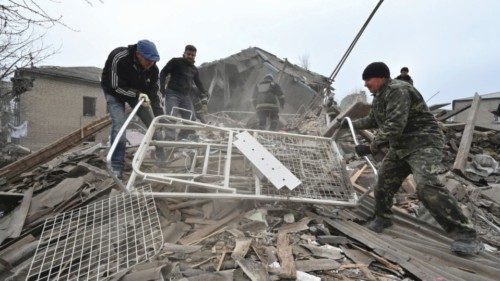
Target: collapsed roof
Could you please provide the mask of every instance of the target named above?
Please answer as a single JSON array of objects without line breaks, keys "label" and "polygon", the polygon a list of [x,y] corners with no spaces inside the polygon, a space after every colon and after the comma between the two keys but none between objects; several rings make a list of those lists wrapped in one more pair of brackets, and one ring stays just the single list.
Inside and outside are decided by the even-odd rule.
[{"label": "collapsed roof", "polygon": [[226,58],[212,62],[203,64],[199,67],[200,77],[205,86],[211,95],[210,110],[213,111],[234,110],[243,111],[253,111],[251,100],[254,88],[263,78],[266,74],[272,74],[275,80],[281,87],[286,97],[285,108],[285,112],[290,113],[295,113],[302,105],[306,105],[320,92],[324,89],[330,89],[331,84],[327,77],[315,73],[293,64],[257,47],[251,47]]}]

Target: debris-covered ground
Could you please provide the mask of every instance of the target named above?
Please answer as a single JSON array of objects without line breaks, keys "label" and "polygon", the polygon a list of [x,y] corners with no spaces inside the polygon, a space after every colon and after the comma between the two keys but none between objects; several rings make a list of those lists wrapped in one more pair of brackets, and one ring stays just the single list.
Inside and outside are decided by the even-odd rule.
[{"label": "debris-covered ground", "polygon": [[[114,272],[108,268],[101,271],[101,277],[110,276],[114,280],[279,280],[287,279],[308,280],[496,280],[499,273],[500,255],[500,179],[499,160],[500,132],[491,130],[481,131],[468,130],[466,125],[457,126],[444,120],[442,126],[447,138],[446,156],[442,166],[442,179],[446,186],[459,201],[462,208],[474,224],[486,246],[485,252],[476,257],[457,257],[449,251],[450,238],[440,229],[417,199],[415,185],[410,177],[395,198],[395,225],[382,234],[375,234],[362,225],[372,216],[373,199],[368,195],[358,208],[340,208],[333,206],[278,202],[166,198],[155,199],[163,241],[161,249],[148,261],[137,257],[126,271]],[[120,197],[121,192],[105,170],[106,147],[86,145],[78,148],[3,183],[0,194],[0,269],[1,280],[25,280],[46,219],[65,212]],[[348,133],[340,132],[338,137],[347,165],[352,186],[361,193],[373,184],[373,175],[366,163],[355,156],[352,141]],[[328,126],[322,108],[312,108],[289,122],[284,130],[311,135],[322,135]],[[466,154],[466,162],[462,172],[455,169],[457,156],[462,148],[461,139],[472,134],[471,145]],[[137,238],[126,237],[123,249],[117,246],[116,253],[123,251],[140,252]],[[82,259],[67,258],[68,266],[51,269],[55,272],[63,272],[86,261],[82,253]],[[69,235],[58,235],[55,240],[59,242],[77,240]],[[131,161],[136,148],[127,150],[127,162]],[[123,223],[125,227],[138,227],[133,220]],[[153,183],[152,190],[165,188],[163,184]],[[104,245],[106,241],[101,239],[98,245]],[[147,244],[142,251],[147,252]]]}]

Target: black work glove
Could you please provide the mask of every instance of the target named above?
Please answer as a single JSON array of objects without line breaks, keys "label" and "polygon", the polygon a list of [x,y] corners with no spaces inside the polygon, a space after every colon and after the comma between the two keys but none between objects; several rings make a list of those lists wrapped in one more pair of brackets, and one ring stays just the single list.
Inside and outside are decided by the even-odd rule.
[{"label": "black work glove", "polygon": [[355,148],[356,154],[361,157],[371,154],[372,154],[372,152],[370,146],[366,145],[356,145]]}]

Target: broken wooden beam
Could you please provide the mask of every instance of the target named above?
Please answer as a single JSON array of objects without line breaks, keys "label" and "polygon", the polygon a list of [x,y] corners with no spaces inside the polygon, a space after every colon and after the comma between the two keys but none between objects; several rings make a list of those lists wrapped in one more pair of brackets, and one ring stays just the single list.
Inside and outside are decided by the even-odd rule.
[{"label": "broken wooden beam", "polygon": [[244,259],[252,243],[252,239],[250,238],[244,238],[240,239],[236,239],[236,244],[231,256],[234,260],[239,260]]},{"label": "broken wooden beam", "polygon": [[313,271],[334,270],[339,268],[341,264],[334,260],[330,259],[310,259],[308,260],[301,260],[295,261],[295,264],[298,271],[302,271],[307,272]]},{"label": "broken wooden beam", "polygon": [[239,211],[235,211],[235,212],[211,225],[208,225],[204,227],[179,240],[179,243],[183,245],[190,245],[209,235],[224,225],[237,218],[241,215]]},{"label": "broken wooden beam", "polygon": [[41,164],[49,161],[58,155],[76,146],[97,133],[111,124],[111,120],[109,116],[105,116],[81,128],[80,128],[65,136],[36,152],[28,155],[0,169],[0,177],[5,177],[6,179],[10,179]]},{"label": "broken wooden beam", "polygon": [[290,241],[287,233],[280,233],[279,231],[277,239],[277,252],[278,258],[280,262],[281,268],[280,273],[280,277],[285,278],[296,279],[296,269],[293,256],[292,250],[292,246],[290,245]]},{"label": "broken wooden beam", "polygon": [[12,222],[11,220],[11,229],[12,231],[10,235],[11,238],[15,238],[19,237],[22,231],[25,221],[27,215],[30,207],[34,189],[32,185],[24,194],[24,197],[19,208],[15,214],[15,215]]},{"label": "broken wooden beam", "polygon": [[452,117],[462,112],[471,107],[471,105],[466,105],[466,106],[450,111],[443,115],[438,117],[437,120],[441,122],[443,122]]},{"label": "broken wooden beam", "polygon": [[366,103],[360,102],[359,102],[352,104],[350,107],[343,111],[329,124],[327,128],[322,134],[325,137],[329,137],[333,136],[334,132],[338,129],[340,125],[338,120],[340,120],[345,117],[350,117],[355,119],[363,117],[367,115],[370,109],[370,105]]},{"label": "broken wooden beam", "polygon": [[458,152],[453,165],[453,171],[457,172],[464,173],[466,163],[473,137],[475,123],[477,118],[477,113],[481,99],[480,95],[477,92],[474,96],[469,112],[467,119],[466,124],[461,140]]}]

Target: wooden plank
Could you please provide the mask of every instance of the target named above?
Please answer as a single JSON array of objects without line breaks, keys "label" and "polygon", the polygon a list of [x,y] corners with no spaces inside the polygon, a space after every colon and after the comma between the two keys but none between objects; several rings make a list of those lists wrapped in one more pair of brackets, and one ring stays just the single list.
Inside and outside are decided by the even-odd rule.
[{"label": "wooden plank", "polygon": [[191,217],[185,219],[185,223],[190,224],[197,224],[208,225],[212,224],[216,222],[215,220],[211,220],[199,218],[195,218]]},{"label": "wooden plank", "polygon": [[[10,201],[8,202],[12,202],[14,200],[19,200],[23,198],[24,197],[23,193],[5,192],[0,192],[0,200],[4,200],[6,199]],[[4,198],[1,198],[2,197]]]},{"label": "wooden plank", "polygon": [[251,246],[253,250],[261,262],[265,265],[269,265],[268,258],[265,249],[262,245],[259,245],[254,242]]},{"label": "wooden plank", "polygon": [[339,120],[345,117],[350,117],[355,119],[363,117],[367,115],[369,111],[371,106],[369,104],[361,102],[358,102],[353,104],[348,108],[340,113],[328,126],[326,130],[322,133],[324,137],[329,137],[333,136],[334,132],[338,129],[340,124],[337,120]]},{"label": "wooden plank", "polygon": [[225,258],[227,251],[226,246],[224,246],[223,251],[221,255],[221,259],[220,257],[218,264],[216,268],[216,271],[220,271],[221,268]]},{"label": "wooden plank", "polygon": [[296,277],[296,270],[292,250],[290,243],[289,238],[287,233],[282,233],[278,232],[277,243],[277,253],[279,261],[281,266],[280,277],[284,278],[288,278],[295,279]]},{"label": "wooden plank", "polygon": [[252,239],[250,238],[244,238],[242,239],[236,239],[236,244],[231,256],[234,260],[237,260],[244,259],[249,249],[252,242]]},{"label": "wooden plank", "polygon": [[231,214],[223,219],[220,220],[213,224],[207,226],[198,230],[187,236],[178,241],[180,242],[179,243],[183,245],[189,245],[209,235],[224,225],[237,218],[241,215],[239,211],[236,211]]},{"label": "wooden plank", "polygon": [[45,207],[52,208],[58,205],[63,202],[68,200],[78,193],[81,187],[85,184],[82,176],[77,178],[67,178],[62,181],[54,187],[47,192],[41,195],[41,197],[37,196],[36,195],[35,200],[40,200],[42,205]]},{"label": "wooden plank", "polygon": [[355,263],[360,264],[365,264],[369,266],[375,259],[369,254],[366,251],[364,252],[357,249],[352,249],[345,247],[341,247],[347,257]]},{"label": "wooden plank", "polygon": [[106,179],[110,177],[107,171],[94,166],[85,162],[82,161],[77,164],[77,167],[79,167],[83,168],[89,172],[90,172],[97,178],[101,180],[102,180]]},{"label": "wooden plank", "polygon": [[337,269],[340,267],[340,263],[334,260],[330,259],[311,259],[307,260],[301,260],[295,261],[295,265],[297,270],[300,271],[309,272],[314,271],[333,270]]},{"label": "wooden plank", "polygon": [[[475,131],[482,131],[480,132],[489,131],[500,131],[500,125],[490,124],[481,124],[481,123],[475,125]],[[450,128],[459,131],[464,129],[466,125],[466,123],[443,123],[442,125],[447,128]]]},{"label": "wooden plank", "polygon": [[459,148],[453,167],[453,171],[457,172],[464,173],[465,166],[470,149],[473,137],[475,123],[477,117],[477,113],[481,99],[480,95],[476,93],[472,102],[469,113],[468,118],[467,116],[466,126],[463,133]]},{"label": "wooden plank", "polygon": [[76,146],[97,133],[111,124],[111,120],[109,116],[106,116],[78,129],[36,152],[28,155],[0,169],[0,177],[5,177],[6,179],[10,179],[18,175],[50,160],[68,150]]},{"label": "wooden plank", "polygon": [[[356,183],[351,181],[352,186],[354,187],[356,191],[363,193],[366,192],[367,189],[364,187]],[[396,206],[392,206],[391,209],[393,211],[398,211],[401,213],[408,214],[408,211],[402,208]],[[368,195],[369,197],[374,198],[374,194],[373,189],[372,190]]]},{"label": "wooden plank", "polygon": [[356,268],[363,272],[367,280],[371,281],[375,281],[380,280],[373,276],[369,269],[368,269],[366,264],[343,264],[339,269],[339,270],[350,269]]},{"label": "wooden plank", "polygon": [[437,118],[437,120],[442,122],[462,112],[471,107],[471,105],[467,105],[463,107],[458,109],[453,110]]},{"label": "wooden plank", "polygon": [[246,275],[253,281],[265,281],[269,280],[269,276],[267,271],[265,267],[260,262],[256,262],[248,259],[241,259],[236,261],[237,263]]},{"label": "wooden plank", "polygon": [[176,210],[186,208],[195,206],[207,203],[211,201],[212,200],[204,199],[202,200],[190,200],[173,205],[168,206],[168,209],[172,211],[172,210]]},{"label": "wooden plank", "polygon": [[[33,250],[34,251],[38,243],[37,239],[33,235],[29,234],[29,235],[19,239],[4,249],[0,253],[0,264],[9,269],[11,269],[13,265],[15,265],[24,257]],[[1,272],[1,267],[0,270]]]},{"label": "wooden plank", "polygon": [[357,180],[366,169],[367,168],[367,164],[365,164],[362,168],[356,171],[350,178],[351,183],[356,183]]},{"label": "wooden plank", "polygon": [[450,105],[450,103],[442,103],[440,104],[436,104],[429,106],[429,110],[431,111],[441,108],[445,106]]},{"label": "wooden plank", "polygon": [[22,231],[25,221],[27,215],[29,210],[32,198],[33,192],[33,186],[32,186],[24,193],[24,197],[19,208],[16,212],[14,218],[12,219],[10,229],[11,229],[11,233],[9,237],[14,238],[15,238],[19,237]]}]

